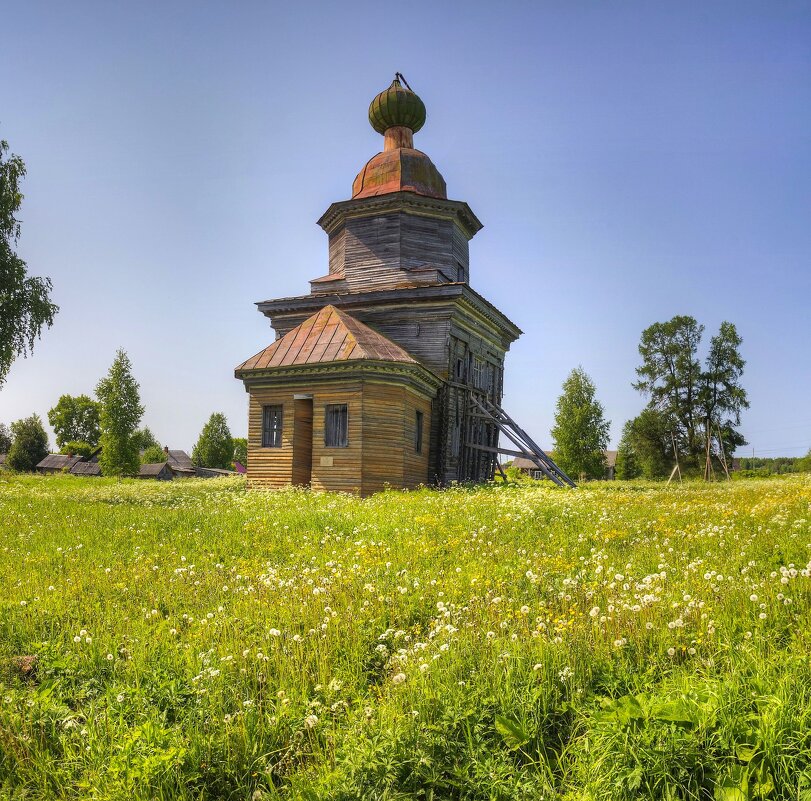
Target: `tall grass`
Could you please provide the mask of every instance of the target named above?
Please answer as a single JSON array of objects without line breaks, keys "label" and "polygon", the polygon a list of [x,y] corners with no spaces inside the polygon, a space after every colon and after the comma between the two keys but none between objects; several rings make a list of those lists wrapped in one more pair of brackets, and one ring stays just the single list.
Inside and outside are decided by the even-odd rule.
[{"label": "tall grass", "polygon": [[[157,483],[52,477],[0,478],[0,797],[12,799],[527,799],[679,799],[811,801],[811,479],[796,477],[711,485],[599,484],[564,493],[539,485],[386,493],[367,499],[302,491],[246,492],[241,482],[227,479]],[[17,658],[36,654],[35,670],[23,671]]]}]

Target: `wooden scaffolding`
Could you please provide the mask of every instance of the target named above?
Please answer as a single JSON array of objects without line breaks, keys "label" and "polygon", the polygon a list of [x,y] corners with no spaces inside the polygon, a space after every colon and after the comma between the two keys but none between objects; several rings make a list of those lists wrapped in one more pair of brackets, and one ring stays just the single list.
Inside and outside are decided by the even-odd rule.
[{"label": "wooden scaffolding", "polygon": [[[465,438],[462,450],[460,474],[492,479],[497,471],[502,472],[498,457],[501,454],[528,459],[550,480],[558,486],[576,488],[575,483],[500,406],[482,394],[471,391],[468,395],[468,407],[464,424]],[[499,445],[499,435],[504,436],[515,447],[506,448]]]}]

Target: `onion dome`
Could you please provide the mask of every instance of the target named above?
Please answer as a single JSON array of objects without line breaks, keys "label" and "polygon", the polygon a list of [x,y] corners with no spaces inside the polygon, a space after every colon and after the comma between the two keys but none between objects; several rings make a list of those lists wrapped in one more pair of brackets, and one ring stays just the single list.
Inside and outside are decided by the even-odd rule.
[{"label": "onion dome", "polygon": [[407,86],[402,86],[400,73],[396,73],[395,77],[390,87],[376,96],[371,102],[368,113],[370,124],[378,133],[385,134],[386,130],[393,127],[405,127],[416,133],[422,128],[426,119],[426,111],[425,106],[421,99]]},{"label": "onion dome", "polygon": [[394,80],[389,88],[375,97],[369,106],[369,121],[373,128],[384,136],[384,149],[370,160],[356,178],[353,184],[352,197],[356,199],[403,191],[443,199],[447,198],[445,181],[428,156],[413,147],[413,134],[424,125],[426,117],[425,106],[418,96],[410,89],[400,73],[396,73]]}]

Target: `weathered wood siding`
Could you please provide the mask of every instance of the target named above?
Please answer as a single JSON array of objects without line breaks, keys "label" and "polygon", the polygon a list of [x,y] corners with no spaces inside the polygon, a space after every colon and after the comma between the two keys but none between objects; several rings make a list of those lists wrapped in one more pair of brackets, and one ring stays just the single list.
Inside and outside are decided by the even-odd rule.
[{"label": "weathered wood siding", "polygon": [[[381,491],[388,485],[396,487],[415,487],[429,482],[429,459],[431,451],[432,402],[404,385],[382,381],[347,381],[332,382],[312,388],[312,422],[309,422],[309,402],[294,399],[294,393],[302,393],[301,384],[268,388],[252,388],[250,392],[248,443],[248,480],[254,485],[280,487],[291,484],[309,484],[316,490],[359,492],[366,495]],[[346,403],[348,408],[348,447],[327,447],[324,443],[326,405]],[[283,409],[282,448],[265,448],[261,446],[263,405],[281,405]],[[424,414],[422,451],[417,455],[414,446],[417,409]],[[311,444],[311,466],[294,445],[296,432]]]},{"label": "weathered wood siding", "polygon": [[[367,495],[382,491],[388,485],[395,487],[413,488],[428,482],[431,402],[403,386],[367,381],[363,384],[363,416],[364,432],[363,477],[362,494]],[[423,445],[420,455],[414,451],[416,410],[423,412]]]},{"label": "weathered wood siding", "polygon": [[433,266],[443,271],[450,282],[455,281],[457,272],[452,250],[452,230],[455,226],[451,220],[404,214],[401,223],[400,260],[401,267],[405,269]]},{"label": "weathered wood siding", "polygon": [[463,268],[464,275],[463,279],[465,283],[469,283],[470,278],[469,273],[469,241],[467,236],[458,225],[454,225],[452,231],[452,253],[454,262]]},{"label": "weathered wood siding", "polygon": [[[250,390],[248,434],[248,455],[247,476],[249,483],[269,487],[280,487],[289,485],[292,481],[294,415],[292,390],[279,388],[265,389],[257,388]],[[266,405],[283,405],[282,436],[282,448],[262,448],[262,408]]]},{"label": "weathered wood siding", "polygon": [[467,237],[458,224],[451,219],[396,211],[375,216],[348,218],[344,227],[330,236],[329,249],[329,274],[342,274],[345,278],[347,291],[366,291],[397,288],[405,285],[466,281],[468,274],[468,254]]},{"label": "weathered wood siding", "polygon": [[404,467],[403,458],[404,446],[404,403],[405,389],[401,386],[393,386],[366,381],[364,385],[363,412],[364,440],[363,469],[363,495],[369,495],[383,490],[387,484],[396,487],[403,487]]},{"label": "weathered wood siding", "polygon": [[[360,492],[362,484],[363,431],[363,403],[361,382],[345,382],[337,381],[326,386],[313,389],[313,435],[312,488],[318,490]],[[330,404],[344,404],[348,405],[348,447],[328,447],[324,445],[325,431],[325,407]]]},{"label": "weathered wood siding", "polygon": [[344,274],[350,291],[368,290],[391,287],[403,279],[399,274],[400,213],[394,213],[373,217],[367,217],[348,220],[346,224],[344,266]]},{"label": "weathered wood siding", "polygon": [[[361,491],[362,423],[362,401],[360,381],[346,382],[337,381],[313,390],[311,486],[315,489],[337,491]],[[250,388],[248,440],[248,478],[250,483],[272,487],[280,487],[295,483],[305,483],[306,463],[298,458],[294,475],[294,436],[296,421],[302,426],[305,417],[304,406],[299,406],[298,422],[293,394],[302,392],[301,384],[269,388]],[[325,406],[333,403],[337,404],[346,403],[348,407],[348,446],[339,448],[324,446]],[[265,448],[261,446],[262,424],[262,405],[283,405],[282,448]]]},{"label": "weathered wood siding", "polygon": [[329,237],[329,274],[339,274],[343,273],[345,261],[345,247],[346,231],[342,228],[334,233]]},{"label": "weathered wood siding", "polygon": [[313,399],[293,399],[294,415],[292,475],[292,482],[299,486],[309,486],[311,481],[312,467]]},{"label": "weathered wood siding", "polygon": [[[404,414],[405,425],[404,448],[404,486],[410,488],[430,483],[431,478],[429,471],[431,448],[432,414],[432,402],[406,389],[404,399],[405,403]],[[416,453],[414,446],[415,439],[416,413],[419,409],[423,414],[422,446],[421,453]]]}]

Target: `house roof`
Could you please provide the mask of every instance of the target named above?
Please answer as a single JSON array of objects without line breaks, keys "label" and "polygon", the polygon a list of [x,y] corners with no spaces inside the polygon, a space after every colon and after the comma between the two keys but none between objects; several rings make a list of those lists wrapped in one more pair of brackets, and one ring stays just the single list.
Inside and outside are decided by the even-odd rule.
[{"label": "house roof", "polygon": [[196,475],[200,477],[207,477],[230,476],[235,475],[239,472],[237,471],[216,468],[198,467],[196,469]]},{"label": "house roof", "polygon": [[101,476],[101,468],[99,462],[89,462],[81,461],[83,462],[78,462],[71,467],[70,472],[73,475],[80,475]]},{"label": "house roof", "polygon": [[66,468],[70,469],[79,462],[84,461],[84,458],[80,456],[70,456],[62,454],[50,454],[35,466],[39,469],[49,469],[60,470]]},{"label": "house roof", "polygon": [[142,464],[139,469],[139,476],[155,476],[160,474],[167,465],[166,461],[161,463],[147,464]]},{"label": "house roof", "polygon": [[518,469],[533,470],[540,470],[537,464],[529,459],[522,457],[517,457],[513,459],[511,466]]},{"label": "house roof", "polygon": [[177,468],[194,470],[194,465],[189,455],[184,450],[172,450],[170,449],[165,452],[167,456],[167,461],[173,469]]},{"label": "house roof", "polygon": [[299,365],[360,360],[388,361],[417,364],[416,360],[401,347],[346,313],[331,305],[327,305],[265,349],[237,367],[235,372]]},{"label": "house roof", "polygon": [[[523,469],[536,470],[540,469],[535,463],[528,459],[521,457],[517,457],[512,461],[512,466],[516,468]],[[607,468],[614,467],[616,463],[617,451],[615,450],[605,450],[603,452]],[[552,451],[547,451],[548,455]]]}]

